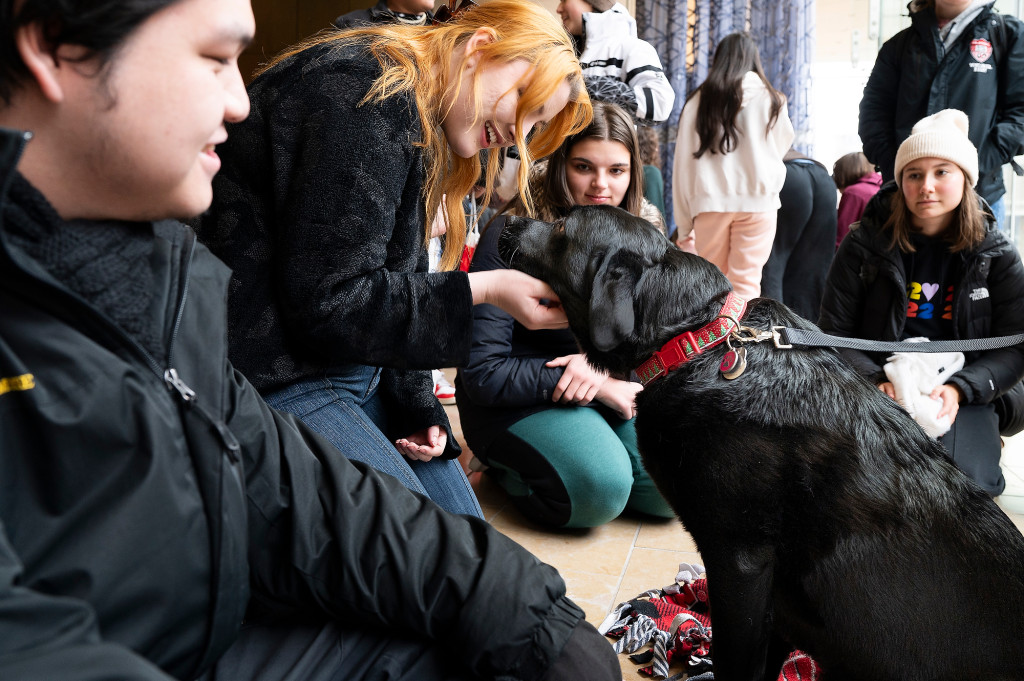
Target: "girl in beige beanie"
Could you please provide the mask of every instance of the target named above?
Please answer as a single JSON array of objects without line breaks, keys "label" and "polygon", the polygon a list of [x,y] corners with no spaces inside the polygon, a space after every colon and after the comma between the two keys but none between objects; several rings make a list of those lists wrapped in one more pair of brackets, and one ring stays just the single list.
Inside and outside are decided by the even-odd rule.
[{"label": "girl in beige beanie", "polygon": [[[918,122],[896,153],[895,180],[883,186],[841,244],[827,279],[819,323],[823,331],[842,336],[894,342],[916,337],[938,340],[968,339],[1024,333],[1024,268],[1017,250],[997,228],[987,205],[973,190],[978,178],[978,154],[967,136],[968,118],[961,110],[943,110]],[[1002,435],[1013,435],[1024,426],[1024,347],[1014,347],[966,354],[965,366],[932,391],[931,398],[942,403],[936,418],[949,417],[953,427],[939,438],[959,467],[993,497],[999,495],[1006,485],[999,465]],[[896,390],[883,371],[888,354],[846,350],[842,353],[864,377],[895,400]]]}]

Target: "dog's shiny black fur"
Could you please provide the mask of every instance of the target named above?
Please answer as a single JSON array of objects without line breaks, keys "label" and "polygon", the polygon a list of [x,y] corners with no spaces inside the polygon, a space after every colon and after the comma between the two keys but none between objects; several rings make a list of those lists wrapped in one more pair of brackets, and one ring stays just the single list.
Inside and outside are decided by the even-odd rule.
[{"label": "dog's shiny black fur", "polygon": [[[928,437],[898,405],[860,377],[831,349],[780,350],[770,342],[747,345],[747,369],[737,380],[725,380],[718,370],[725,346],[715,347],[647,386],[637,397],[637,432],[645,466],[694,539],[707,568],[713,621],[715,681],[776,679],[784,657],[793,646],[807,652],[822,665],[825,680],[913,681],[1024,679],[1024,537],[989,497],[951,463],[940,445]],[[554,225],[523,219],[510,220],[499,244],[504,258],[514,267],[549,282],[561,300],[580,345],[594,364],[618,373],[635,369],[674,336],[707,324],[717,316],[731,285],[718,269],[703,259],[680,251],[650,225],[616,208],[579,208]],[[762,297],[749,302],[742,324],[762,330],[777,325],[814,328],[780,303]]]}]

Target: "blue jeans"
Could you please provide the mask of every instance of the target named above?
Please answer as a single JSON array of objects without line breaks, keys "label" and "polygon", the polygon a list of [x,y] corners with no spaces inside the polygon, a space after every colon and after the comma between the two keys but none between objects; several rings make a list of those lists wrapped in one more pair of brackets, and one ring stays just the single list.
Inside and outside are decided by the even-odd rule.
[{"label": "blue jeans", "polygon": [[1005,196],[999,198],[996,202],[989,204],[997,223],[997,227],[999,230],[1009,234],[1010,230],[1009,226],[1006,222],[1005,213]]},{"label": "blue jeans", "polygon": [[428,497],[446,511],[483,518],[482,511],[465,474],[457,461],[437,459],[425,462],[408,460],[400,453],[382,432],[386,427],[386,414],[376,390],[381,369],[360,365],[350,365],[331,370],[330,376],[302,381],[265,396],[267,403],[274,408],[294,415],[333,444],[349,459],[363,462],[380,471],[396,478],[405,486]]}]

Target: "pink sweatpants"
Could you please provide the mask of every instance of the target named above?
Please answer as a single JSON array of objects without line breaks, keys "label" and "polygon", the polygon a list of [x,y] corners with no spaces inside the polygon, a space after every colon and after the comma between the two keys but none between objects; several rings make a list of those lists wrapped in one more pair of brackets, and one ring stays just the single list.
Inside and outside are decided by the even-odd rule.
[{"label": "pink sweatpants", "polygon": [[776,230],[777,212],[757,213],[740,212],[724,213],[708,212],[697,215],[693,222],[693,233],[696,243],[696,253],[719,267],[732,284],[736,294],[748,300],[759,296],[762,270],[770,255]]}]

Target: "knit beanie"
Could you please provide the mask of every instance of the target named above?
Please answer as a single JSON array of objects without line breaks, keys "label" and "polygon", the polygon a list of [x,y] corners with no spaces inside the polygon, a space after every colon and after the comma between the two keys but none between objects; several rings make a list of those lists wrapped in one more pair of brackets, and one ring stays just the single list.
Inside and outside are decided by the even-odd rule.
[{"label": "knit beanie", "polygon": [[953,109],[945,109],[922,119],[913,126],[910,136],[901,144],[896,154],[895,167],[895,179],[898,186],[902,184],[902,171],[910,162],[922,158],[937,158],[952,162],[960,167],[972,187],[976,185],[978,178],[978,155],[975,147],[968,138],[968,116],[961,111]]}]

